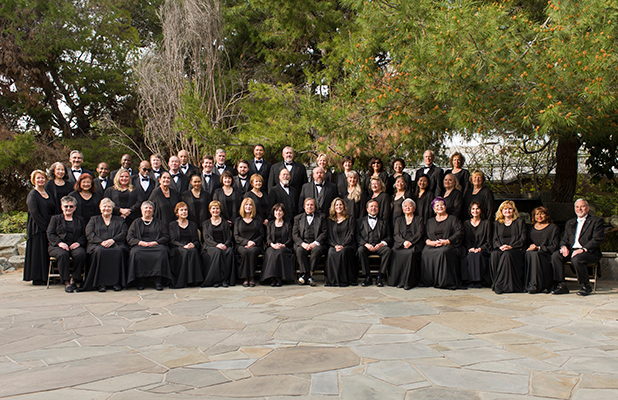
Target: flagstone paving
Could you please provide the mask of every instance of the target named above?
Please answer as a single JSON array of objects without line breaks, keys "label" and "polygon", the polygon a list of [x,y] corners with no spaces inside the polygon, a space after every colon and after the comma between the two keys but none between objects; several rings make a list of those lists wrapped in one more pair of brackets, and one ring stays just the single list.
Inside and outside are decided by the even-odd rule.
[{"label": "flagstone paving", "polygon": [[94,292],[66,294],[58,284],[47,289],[21,281],[20,271],[0,276],[0,397],[22,399],[258,399],[262,400],[306,399],[313,400],[416,399],[464,400],[535,399],[618,399],[618,282],[601,282],[598,293],[590,297],[513,294],[497,295],[487,289],[452,291],[422,288],[405,291],[393,288],[361,287],[338,288],[286,286],[277,289],[267,286],[153,291]]}]

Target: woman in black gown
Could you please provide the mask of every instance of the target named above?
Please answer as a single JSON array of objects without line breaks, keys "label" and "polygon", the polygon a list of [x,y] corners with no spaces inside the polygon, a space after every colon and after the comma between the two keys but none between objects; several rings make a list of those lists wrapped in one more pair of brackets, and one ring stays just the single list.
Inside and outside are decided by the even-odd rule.
[{"label": "woman in black gown", "polygon": [[267,246],[264,252],[264,260],[261,275],[261,281],[265,282],[270,279],[271,286],[282,286],[282,281],[292,281],[295,279],[294,270],[296,263],[295,255],[292,249],[293,240],[292,237],[292,228],[290,224],[284,220],[286,211],[283,203],[276,203],[272,209],[272,213],[275,219],[268,222],[267,227],[266,241]]},{"label": "woman in black gown", "polygon": [[412,179],[408,173],[404,172],[405,166],[405,161],[401,158],[398,157],[393,160],[392,163],[393,174],[389,176],[386,192],[394,196],[396,189],[395,184],[397,179],[401,176],[404,180],[406,188],[411,193],[413,189],[413,183]]},{"label": "woman in black gown", "polygon": [[445,200],[446,210],[449,215],[457,216],[462,222],[465,218],[462,213],[463,209],[463,195],[461,191],[461,188],[459,183],[453,174],[450,173],[445,175],[443,182],[444,188],[444,192],[443,196]]},{"label": "woman in black gown", "polygon": [[221,216],[221,204],[217,201],[212,201],[209,205],[209,211],[212,217],[205,221],[202,226],[202,232],[204,244],[202,250],[202,258],[204,270],[204,280],[201,286],[206,287],[212,286],[217,287],[221,286],[226,287],[235,285],[235,262],[233,250],[233,245],[232,234],[230,226]]},{"label": "woman in black gown", "polygon": [[[333,183],[335,183],[335,179],[332,170],[328,165],[328,158],[325,153],[320,153],[317,158],[316,161],[317,166],[318,166],[322,167],[325,173],[325,177],[324,182]],[[311,179],[312,181],[312,176]]]},{"label": "woman in black gown", "polygon": [[389,286],[394,286],[408,290],[418,285],[421,262],[421,253],[424,245],[423,241],[425,234],[425,225],[422,217],[414,215],[416,206],[412,199],[408,198],[403,201],[402,206],[403,214],[396,219],[394,225],[394,240],[392,261],[388,276],[387,282]]},{"label": "woman in black gown", "polygon": [[193,222],[199,227],[201,227],[204,221],[210,217],[208,210],[208,206],[211,200],[210,194],[202,189],[202,178],[198,175],[195,174],[190,177],[190,182],[191,188],[181,194],[181,200],[187,205],[188,211],[188,219]]},{"label": "woman in black gown", "polygon": [[188,220],[188,209],[187,204],[183,202],[176,203],[174,211],[178,218],[176,221],[172,221],[169,225],[170,245],[170,260],[172,276],[172,282],[170,288],[182,288],[196,284],[201,284],[204,280],[202,272],[202,268],[199,250],[200,246],[200,242],[198,232],[198,227],[196,223]]},{"label": "woman in black gown", "polygon": [[177,204],[180,200],[180,195],[170,187],[172,180],[170,173],[166,171],[161,174],[159,181],[159,186],[153,190],[149,198],[149,200],[154,204],[154,219],[160,220],[167,228],[171,222],[175,220],[174,210]]},{"label": "woman in black gown", "polygon": [[524,261],[524,248],[526,241],[526,227],[524,221],[518,217],[519,215],[514,203],[508,199],[502,203],[496,213],[496,221],[494,222],[493,237],[493,250],[491,254],[491,274],[493,285],[493,289],[496,294],[507,293],[514,293],[523,292],[524,288],[524,274],[525,270]]},{"label": "woman in black gown", "polygon": [[87,252],[90,256],[90,266],[85,285],[85,290],[91,290],[95,288],[100,292],[105,292],[108,287],[113,287],[113,291],[119,291],[126,286],[126,276],[128,249],[126,238],[128,228],[123,218],[112,215],[115,204],[108,198],[103,198],[100,203],[100,215],[95,216],[86,224],[86,236],[88,240]]},{"label": "woman in black gown", "polygon": [[359,174],[355,171],[350,171],[347,176],[347,186],[344,194],[342,197],[347,207],[349,218],[354,221],[362,216],[362,202],[364,195],[359,183]]},{"label": "woman in black gown", "polygon": [[471,202],[470,211],[471,219],[464,221],[464,228],[465,236],[464,243],[464,247],[466,251],[466,256],[462,261],[462,270],[463,280],[468,282],[468,287],[473,288],[480,288],[483,286],[490,286],[491,280],[489,271],[491,246],[492,240],[492,226],[491,222],[483,218],[483,212],[480,204],[476,202]]},{"label": "woman in black gown", "polygon": [[417,180],[415,188],[413,192],[412,197],[416,204],[416,214],[422,218],[426,224],[433,215],[433,211],[431,205],[434,198],[434,193],[429,190],[429,178],[425,175],[421,175]]},{"label": "woman in black gown", "polygon": [[468,170],[463,168],[465,162],[465,158],[460,152],[456,152],[451,155],[450,159],[450,163],[453,168],[445,170],[445,174],[453,174],[461,187],[460,191],[464,194],[466,193],[470,184],[470,174]]},{"label": "woman in black gown", "polygon": [[54,162],[49,169],[49,180],[46,184],[44,189],[51,197],[54,202],[55,206],[54,214],[61,214],[62,211],[60,203],[60,199],[70,194],[75,189],[68,183],[68,173],[64,164],[60,162]]},{"label": "woman in black gown", "polygon": [[348,177],[352,170],[354,162],[354,158],[350,156],[343,156],[341,163],[343,170],[336,175],[336,183],[338,191],[340,197],[345,198],[347,194],[348,182]]},{"label": "woman in black gown", "polygon": [[485,175],[480,171],[476,170],[471,173],[470,179],[471,185],[464,194],[464,199],[465,209],[469,209],[471,203],[475,201],[480,204],[482,209],[484,212],[484,218],[492,221],[495,213],[494,198],[493,192],[489,188],[484,186],[485,180]]},{"label": "woman in black gown", "polygon": [[213,195],[213,200],[219,201],[221,205],[221,216],[231,224],[237,219],[239,207],[241,200],[239,193],[233,188],[233,177],[232,172],[225,170],[220,177],[220,182],[222,186],[216,189]]},{"label": "woman in black gown", "polygon": [[29,193],[26,201],[28,210],[27,221],[27,232],[26,249],[23,276],[23,281],[32,281],[33,285],[44,285],[48,279],[49,263],[47,230],[51,216],[56,212],[56,206],[54,200],[50,194],[44,189],[47,181],[45,173],[41,170],[34,170],[31,174],[30,181],[34,187]]},{"label": "woman in black gown", "polygon": [[425,286],[455,290],[460,285],[458,272],[460,265],[459,259],[464,255],[461,246],[464,233],[462,225],[458,218],[446,213],[445,200],[441,197],[437,197],[432,201],[432,206],[436,216],[428,221],[426,225],[426,237],[425,246],[422,251],[421,274],[421,283]]},{"label": "woman in black gown", "polygon": [[234,224],[234,238],[237,245],[236,250],[238,258],[238,277],[244,280],[243,287],[255,287],[254,279],[258,256],[262,254],[263,236],[263,224],[261,219],[256,216],[255,203],[249,198],[245,198],[242,202],[240,208],[239,215]]},{"label": "woman in black gown", "polygon": [[378,178],[381,180],[384,192],[386,184],[388,181],[388,173],[384,169],[383,165],[382,160],[376,157],[371,157],[369,164],[369,169],[364,182],[364,190],[366,194],[371,195],[371,178]]},{"label": "woman in black gown", "polygon": [[553,272],[551,262],[551,257],[552,253],[558,250],[560,241],[559,229],[557,225],[553,224],[547,208],[541,206],[534,209],[531,214],[533,224],[528,226],[528,232],[527,236],[529,245],[525,253],[525,267],[526,265],[525,289],[528,293],[532,294],[540,292],[548,293],[551,289],[553,284]]},{"label": "woman in black gown", "polygon": [[326,279],[325,286],[336,286],[345,287],[357,284],[358,266],[355,255],[356,247],[356,221],[349,217],[346,203],[340,198],[336,198],[331,204],[327,223],[328,239],[329,247],[327,255],[325,271]]},{"label": "woman in black gown", "polygon": [[[378,217],[387,222],[390,227],[391,219],[391,213],[392,209],[391,202],[391,197],[383,190],[385,189],[384,182],[378,178],[371,178],[369,182],[370,186],[369,192],[362,201],[362,205],[366,205],[369,200],[373,200],[377,201],[379,208]],[[366,206],[361,208],[362,216],[367,216],[367,211]]]},{"label": "woman in black gown", "polygon": [[113,181],[113,186],[109,187],[105,190],[104,197],[110,198],[115,203],[114,215],[118,215],[123,218],[128,226],[140,215],[140,206],[141,202],[137,192],[131,183],[131,177],[129,171],[123,168],[121,168],[115,175]]},{"label": "woman in black gown", "polygon": [[[77,288],[77,283],[82,283],[82,276],[86,259],[86,246],[87,242],[85,234],[85,222],[80,216],[74,216],[77,200],[70,196],[66,196],[61,199],[61,205],[63,213],[51,217],[47,230],[48,246],[48,252],[50,256],[57,259],[59,273],[67,293],[73,293]],[[69,272],[72,268],[73,272]]]},{"label": "woman in black gown", "polygon": [[392,217],[391,226],[394,226],[394,222],[398,218],[404,214],[402,208],[402,204],[405,199],[410,198],[412,194],[404,176],[400,175],[395,179],[394,185],[395,191],[392,197]]},{"label": "woman in black gown", "polygon": [[263,187],[263,177],[259,174],[255,173],[250,178],[250,182],[253,188],[245,193],[244,198],[251,198],[254,202],[256,206],[256,215],[263,220],[265,225],[269,224],[268,223],[268,216],[270,211],[269,202],[268,196],[262,192],[261,188]]},{"label": "woman in black gown", "polygon": [[88,173],[82,173],[74,186],[75,190],[69,194],[77,200],[77,206],[74,215],[82,217],[87,225],[91,217],[100,214],[99,205],[102,198],[100,193],[98,193],[94,184],[94,178]]},{"label": "woman in black gown", "polygon": [[131,225],[127,234],[127,242],[131,247],[128,266],[128,272],[127,285],[135,281],[138,290],[144,290],[147,278],[153,280],[157,291],[163,290],[163,283],[171,280],[172,276],[171,274],[167,246],[169,242],[168,226],[164,224],[161,220],[153,218],[154,212],[154,204],[149,200],[142,202],[141,209],[142,217],[135,220]]}]

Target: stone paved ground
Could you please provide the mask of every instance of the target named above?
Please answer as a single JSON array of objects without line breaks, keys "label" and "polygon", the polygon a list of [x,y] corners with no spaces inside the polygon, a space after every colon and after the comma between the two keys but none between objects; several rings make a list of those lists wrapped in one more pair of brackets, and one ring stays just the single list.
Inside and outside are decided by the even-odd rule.
[{"label": "stone paved ground", "polygon": [[20,272],[0,276],[0,396],[21,399],[220,399],[233,398],[264,399],[464,399],[575,399],[614,400],[618,398],[618,299],[615,282],[604,282],[598,294],[588,297],[514,294],[498,296],[486,289],[453,292],[419,287],[410,291],[391,288],[314,288],[297,286],[215,289],[155,290],[66,294],[58,284],[47,290],[22,282]]}]

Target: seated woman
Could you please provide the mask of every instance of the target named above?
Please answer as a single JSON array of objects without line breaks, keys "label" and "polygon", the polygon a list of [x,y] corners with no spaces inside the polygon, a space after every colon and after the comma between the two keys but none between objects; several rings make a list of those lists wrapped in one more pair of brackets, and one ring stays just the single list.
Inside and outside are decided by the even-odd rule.
[{"label": "seated woman", "polygon": [[409,290],[418,285],[421,260],[421,252],[424,246],[423,241],[425,234],[425,225],[422,217],[414,215],[416,205],[412,199],[408,198],[403,201],[402,205],[403,215],[396,219],[394,225],[394,235],[393,258],[387,280],[388,285]]},{"label": "seated woman", "polygon": [[212,286],[217,287],[221,286],[226,287],[235,285],[235,262],[233,250],[232,232],[229,224],[221,216],[221,204],[216,200],[209,203],[209,211],[212,217],[205,221],[202,226],[202,233],[204,242],[202,250],[202,258],[204,270],[204,280],[200,286],[204,287]]},{"label": "seated woman", "polygon": [[456,179],[454,175],[449,173],[445,175],[443,182],[444,187],[444,191],[443,196],[445,200],[446,210],[449,215],[455,216],[462,221],[465,219],[463,214],[462,216],[463,204],[463,195],[461,191],[461,187],[459,183]]},{"label": "seated woman", "polygon": [[169,224],[170,246],[170,260],[172,276],[172,283],[170,288],[183,288],[195,284],[202,283],[203,279],[201,261],[199,252],[200,244],[198,232],[198,227],[196,223],[188,220],[188,205],[182,201],[176,204],[174,211],[178,219]]},{"label": "seated woman", "polygon": [[126,271],[128,248],[126,244],[127,226],[123,218],[112,215],[115,204],[108,198],[103,198],[100,203],[101,214],[90,219],[86,226],[86,236],[88,240],[87,252],[90,256],[90,266],[85,284],[85,290],[91,290],[95,288],[100,292],[105,292],[108,287],[113,287],[113,291],[119,291],[126,286]]},{"label": "seated woman", "polygon": [[292,281],[296,278],[294,268],[296,264],[295,254],[292,249],[293,240],[292,237],[292,228],[289,222],[285,222],[284,218],[286,211],[283,203],[278,203],[273,206],[272,211],[275,219],[268,222],[267,227],[267,247],[264,253],[264,260],[261,275],[261,282],[271,280],[271,286],[282,286],[282,281]]},{"label": "seated woman", "polygon": [[518,218],[518,212],[513,201],[507,200],[502,203],[496,213],[496,221],[494,222],[493,237],[493,250],[491,254],[491,274],[493,285],[493,289],[496,294],[507,293],[514,293],[523,292],[524,286],[524,246],[526,242],[526,229],[524,221]]},{"label": "seated woman", "polygon": [[462,261],[462,272],[463,280],[468,282],[468,287],[473,288],[480,288],[484,285],[489,286],[491,281],[489,270],[489,262],[492,238],[492,224],[487,220],[483,218],[483,212],[481,206],[478,202],[473,202],[470,206],[470,211],[471,219],[464,221],[464,231],[465,235],[464,242],[464,248],[466,251],[466,256]]},{"label": "seated woman", "polygon": [[421,275],[420,280],[423,285],[453,290],[460,286],[458,269],[459,270],[459,260],[463,253],[461,246],[464,233],[463,228],[459,219],[446,213],[446,206],[443,197],[436,197],[432,202],[432,207],[436,215],[427,222],[426,227],[426,245],[422,251]]},{"label": "seated woman", "polygon": [[191,188],[181,194],[181,200],[187,205],[188,211],[188,219],[196,224],[198,228],[202,226],[203,222],[209,218],[208,205],[211,200],[211,195],[202,188],[202,180],[200,175],[195,174],[191,176],[189,180]]},{"label": "seated woman", "polygon": [[233,188],[233,174],[227,170],[222,173],[220,179],[221,187],[217,188],[213,194],[213,200],[219,201],[221,205],[221,216],[231,224],[233,224],[238,215],[238,211],[241,200],[239,193]]},{"label": "seated woman", "polygon": [[262,254],[263,236],[263,224],[261,219],[256,217],[255,205],[252,199],[246,197],[242,202],[240,208],[239,215],[234,224],[234,238],[237,245],[236,250],[238,257],[238,274],[239,278],[244,279],[243,287],[255,287],[254,279],[258,256]]},{"label": "seated woman", "polygon": [[450,163],[453,168],[445,170],[445,174],[453,174],[455,178],[459,183],[461,190],[462,194],[466,193],[470,184],[470,174],[468,170],[463,168],[463,166],[465,163],[465,158],[460,152],[456,152],[451,155],[450,159]]},{"label": "seated woman", "polygon": [[165,226],[167,228],[171,222],[175,220],[174,210],[177,204],[180,200],[180,194],[171,187],[172,179],[170,173],[166,171],[163,171],[159,179],[159,186],[153,190],[149,198],[149,200],[154,204],[154,213],[153,218],[161,221]]},{"label": "seated woman", "polygon": [[142,203],[141,208],[142,217],[135,220],[131,225],[127,234],[127,242],[131,247],[129,259],[127,285],[135,281],[138,290],[144,290],[147,279],[154,279],[155,289],[159,291],[163,290],[163,283],[168,281],[172,278],[169,261],[167,244],[169,243],[168,227],[160,220],[153,217],[154,213],[154,204],[148,200]]},{"label": "seated woman", "polygon": [[491,221],[493,219],[495,211],[493,191],[484,185],[486,179],[484,173],[478,170],[471,172],[470,181],[472,183],[464,194],[464,201],[465,209],[469,209],[472,202],[476,201],[484,212],[484,218]]},{"label": "seated woman", "polygon": [[[51,217],[47,230],[47,236],[49,244],[48,249],[49,256],[56,258],[61,279],[65,286],[65,290],[68,294],[74,292],[77,288],[76,284],[82,281],[82,275],[86,258],[86,251],[85,247],[87,243],[85,233],[85,225],[84,220],[80,217],[73,215],[76,207],[77,202],[72,196],[65,196],[60,200],[63,213]],[[69,273],[72,267],[73,273]]]},{"label": "seated woman", "polygon": [[68,172],[64,164],[60,162],[54,162],[50,167],[48,171],[49,181],[46,182],[44,189],[51,197],[55,205],[55,210],[53,214],[61,214],[62,212],[60,201],[61,198],[70,194],[74,189],[68,181]]},{"label": "seated woman", "polygon": [[426,224],[432,216],[433,218],[433,211],[431,205],[434,198],[434,193],[429,190],[429,177],[426,175],[421,175],[417,180],[415,189],[412,194],[412,198],[416,204],[416,215],[420,216]]},{"label": "seated woman", "polygon": [[361,209],[363,209],[362,202],[364,195],[359,183],[359,174],[355,171],[350,171],[347,176],[347,187],[342,197],[347,207],[348,213],[350,218],[355,221],[363,215]]},{"label": "seated woman", "polygon": [[559,249],[560,240],[559,229],[557,225],[553,224],[547,208],[541,206],[534,209],[531,214],[533,224],[528,226],[528,241],[529,245],[525,253],[525,265],[526,269],[525,286],[525,291],[532,294],[540,292],[548,293],[551,289],[553,284],[553,273],[551,261],[552,254]]},{"label": "seated woman", "polygon": [[268,216],[270,211],[269,202],[268,196],[262,191],[263,183],[263,177],[259,174],[255,173],[250,178],[250,182],[252,187],[251,190],[247,191],[244,196],[246,198],[251,198],[254,202],[256,206],[256,215],[261,218],[266,225],[268,222]]},{"label": "seated woman", "polygon": [[113,182],[113,186],[107,188],[103,196],[111,199],[115,203],[114,215],[118,215],[124,219],[128,227],[135,219],[139,217],[139,210],[141,202],[137,192],[131,182],[131,177],[129,171],[121,167],[114,176]]},{"label": "seated woman", "polygon": [[329,212],[329,217],[327,221],[328,241],[330,247],[327,254],[326,265],[325,269],[326,281],[325,286],[335,286],[346,287],[350,285],[356,285],[358,278],[358,266],[355,255],[356,249],[356,220],[349,217],[346,203],[340,198],[336,198],[331,204]]},{"label": "seated woman", "polygon": [[101,198],[101,194],[96,191],[96,187],[94,184],[94,178],[88,173],[82,173],[74,186],[75,190],[69,194],[78,201],[74,215],[82,217],[87,225],[91,217],[100,214],[99,205]]}]

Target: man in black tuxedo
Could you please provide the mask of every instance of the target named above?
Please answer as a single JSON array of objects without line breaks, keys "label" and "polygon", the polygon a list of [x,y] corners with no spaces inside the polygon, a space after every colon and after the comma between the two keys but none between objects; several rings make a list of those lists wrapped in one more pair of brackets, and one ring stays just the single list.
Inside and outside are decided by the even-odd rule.
[{"label": "man in black tuxedo", "polygon": [[444,172],[441,168],[438,167],[434,164],[435,156],[434,152],[431,150],[426,150],[423,155],[424,162],[425,166],[422,168],[420,168],[416,171],[415,180],[418,181],[419,177],[423,175],[428,176],[429,180],[429,187],[427,190],[437,195],[443,192],[444,190],[443,186]]},{"label": "man in black tuxedo", "polygon": [[380,269],[376,281],[378,287],[383,287],[383,276],[390,265],[390,261],[392,252],[389,246],[391,242],[391,236],[387,221],[378,218],[379,206],[378,202],[374,200],[369,200],[366,206],[368,216],[357,219],[357,241],[358,247],[357,254],[365,279],[361,286],[369,286],[373,283],[370,270],[369,257],[372,253],[380,255]]},{"label": "man in black tuxedo", "polygon": [[175,190],[178,194],[182,194],[184,191],[188,190],[189,182],[189,178],[180,171],[180,159],[176,156],[171,156],[168,162],[170,177],[171,175],[171,182],[170,187]]},{"label": "man in black tuxedo", "polygon": [[94,184],[97,192],[103,196],[103,194],[107,188],[113,186],[113,182],[111,181],[110,174],[110,169],[108,163],[102,162],[98,164],[96,171],[98,175],[94,180]]},{"label": "man in black tuxedo", "polygon": [[217,175],[221,176],[224,171],[228,170],[234,175],[236,175],[236,171],[232,166],[226,159],[226,151],[220,148],[215,151],[215,161],[214,170]]},{"label": "man in black tuxedo", "polygon": [[162,167],[162,162],[163,160],[161,155],[159,154],[153,154],[150,156],[151,172],[151,178],[153,178],[158,184],[158,180],[163,172],[166,172],[166,169]]},{"label": "man in black tuxedo", "polygon": [[[306,198],[312,198],[316,200],[316,207],[319,212],[328,216],[331,203],[337,196],[337,188],[334,183],[325,182],[325,170],[319,166],[313,169],[312,174],[313,180],[303,185],[299,199],[299,204],[303,204]],[[303,211],[299,208],[299,213]]]},{"label": "man in black tuxedo", "polygon": [[178,157],[180,161],[180,170],[183,174],[189,178],[195,174],[199,174],[199,169],[195,166],[189,163],[189,154],[185,149],[178,151]]},{"label": "man in black tuxedo", "polygon": [[202,171],[201,173],[203,190],[207,192],[212,199],[214,192],[220,185],[220,179],[219,175],[214,172],[214,159],[212,155],[205,155],[202,160]]},{"label": "man in black tuxedo", "polygon": [[552,254],[552,264],[554,279],[556,285],[551,294],[566,294],[570,292],[565,283],[564,274],[564,266],[565,262],[570,260],[577,274],[578,282],[582,287],[577,294],[582,296],[586,296],[592,293],[587,268],[588,264],[600,261],[602,257],[600,246],[604,238],[604,224],[601,218],[589,215],[589,205],[587,201],[583,199],[578,199],[574,204],[575,212],[578,217],[567,221],[562,239],[560,245],[560,249]]},{"label": "man in black tuxedo", "polygon": [[71,167],[68,172],[68,182],[70,182],[71,186],[74,186],[77,180],[78,180],[82,173],[87,173],[94,177],[94,173],[88,169],[82,168],[83,158],[83,154],[77,150],[73,150],[70,154],[69,160],[71,165]]},{"label": "man in black tuxedo", "polygon": [[[261,175],[265,183],[267,183],[269,178],[269,174],[271,169],[271,164],[263,158],[265,153],[264,146],[258,143],[253,150],[254,155],[254,159],[249,161],[249,174],[250,176],[257,173]],[[268,185],[264,184],[261,190],[265,193],[268,193]]]},{"label": "man in black tuxedo", "polygon": [[[128,170],[131,176],[132,177],[136,175],[137,174],[137,170],[132,168],[132,158],[130,154],[124,154],[121,159],[121,168]],[[113,171],[112,170],[111,177],[112,181],[119,170],[120,168]]]},{"label": "man in black tuxedo", "polygon": [[[279,182],[276,186],[272,187],[268,195],[269,197],[269,204],[271,208],[276,204],[281,203],[285,206],[285,213],[284,220],[287,222],[292,222],[295,214],[296,206],[296,200],[298,196],[296,189],[290,186],[290,172],[285,168],[279,172]],[[268,220],[274,219],[274,216],[271,211]]]},{"label": "man in black tuxedo", "polygon": [[132,184],[135,188],[138,194],[138,198],[140,202],[147,200],[150,196],[152,192],[157,186],[157,182],[151,176],[151,166],[149,162],[145,160],[140,162],[138,174],[132,177]]},{"label": "man in black tuxedo", "polygon": [[[307,173],[305,166],[297,162],[293,161],[294,155],[293,150],[289,145],[282,150],[283,161],[275,164],[272,167],[269,175],[268,184],[269,189],[275,186],[279,183],[279,174],[282,169],[287,169],[290,173],[290,186],[294,187],[299,195],[304,184],[308,182]],[[298,197],[295,202],[298,204]]]},{"label": "man in black tuxedo", "polygon": [[303,206],[304,212],[294,217],[293,231],[292,234],[295,247],[295,252],[302,275],[297,282],[302,285],[307,284],[311,286],[315,286],[315,282],[312,275],[322,255],[327,250],[327,222],[324,215],[316,211],[316,201],[312,198],[305,198]]},{"label": "man in black tuxedo", "polygon": [[252,189],[250,181],[249,169],[249,165],[247,161],[241,158],[237,165],[237,169],[238,175],[233,177],[233,184],[234,190],[240,193],[241,197],[244,197],[244,194]]}]

